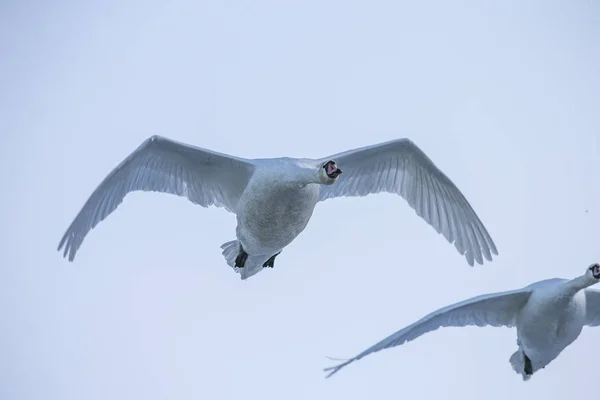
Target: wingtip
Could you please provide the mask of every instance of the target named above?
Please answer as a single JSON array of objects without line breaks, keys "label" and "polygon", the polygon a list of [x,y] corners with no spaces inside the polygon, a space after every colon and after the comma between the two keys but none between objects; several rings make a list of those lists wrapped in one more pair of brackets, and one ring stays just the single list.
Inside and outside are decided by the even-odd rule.
[{"label": "wingtip", "polygon": [[[334,371],[330,373],[325,376],[325,379],[329,379],[331,376],[337,372],[337,370],[334,370]],[[324,372],[326,372],[330,369],[324,369]]]},{"label": "wingtip", "polygon": [[473,255],[469,255],[467,251],[464,255],[470,267],[475,267],[475,260],[478,265],[484,265],[486,259],[488,263],[494,261],[493,255],[498,257],[499,254],[495,246],[491,246],[489,249],[489,252],[484,251],[479,254],[484,256],[482,257],[474,257]]},{"label": "wingtip", "polygon": [[475,261],[473,257],[467,253],[466,252],[465,257],[469,266],[474,267],[475,265]]},{"label": "wingtip", "polygon": [[325,372],[331,371],[325,377],[325,379],[328,379],[333,375],[338,372],[341,367],[329,367],[331,368],[326,368],[322,370]]},{"label": "wingtip", "polygon": [[323,369],[324,372],[332,371],[324,377],[326,380],[336,373],[341,369],[354,361],[355,361],[355,359],[352,359],[348,360],[343,363],[330,367]]},{"label": "wingtip", "polygon": [[62,247],[65,245],[67,238],[67,234],[65,234],[61,239],[57,247],[57,251],[61,251]]},{"label": "wingtip", "polygon": [[[489,248],[489,252],[485,252],[483,253],[485,257],[485,258],[488,262],[489,263],[494,261],[494,257],[492,256],[498,256],[499,254],[495,246],[493,246]],[[484,264],[483,259],[479,264],[483,265]]]},{"label": "wingtip", "polygon": [[67,236],[65,235],[57,247],[57,251],[61,251],[62,249],[62,257],[67,259],[69,262],[73,262],[75,257],[76,252],[73,247],[68,245],[66,240]]}]

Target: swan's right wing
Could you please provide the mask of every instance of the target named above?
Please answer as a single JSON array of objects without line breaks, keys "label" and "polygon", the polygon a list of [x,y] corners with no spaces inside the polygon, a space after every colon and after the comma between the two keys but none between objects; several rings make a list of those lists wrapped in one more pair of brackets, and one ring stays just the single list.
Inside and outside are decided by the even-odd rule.
[{"label": "swan's right wing", "polygon": [[69,261],[73,260],[87,233],[116,209],[128,193],[135,191],[153,191],[173,194],[187,198],[192,202],[205,207],[213,205],[235,212],[239,199],[247,184],[254,170],[254,166],[250,160],[231,156],[174,141],[160,136],[152,136],[144,142],[115,168],[110,173],[93,192],[60,241],[58,251],[64,246],[64,256],[68,256]]},{"label": "swan's right wing", "polygon": [[586,326],[600,326],[600,291],[589,288],[585,289],[586,299]]},{"label": "swan's right wing", "polygon": [[527,301],[531,293],[532,288],[524,288],[519,290],[488,294],[472,298],[443,308],[429,314],[420,320],[400,330],[372,346],[351,359],[341,364],[325,369],[325,371],[332,371],[326,376],[329,377],[345,366],[375,352],[393,347],[415,339],[424,334],[436,330],[441,327],[490,326],[498,327],[502,326],[511,327],[515,325],[517,313]]}]

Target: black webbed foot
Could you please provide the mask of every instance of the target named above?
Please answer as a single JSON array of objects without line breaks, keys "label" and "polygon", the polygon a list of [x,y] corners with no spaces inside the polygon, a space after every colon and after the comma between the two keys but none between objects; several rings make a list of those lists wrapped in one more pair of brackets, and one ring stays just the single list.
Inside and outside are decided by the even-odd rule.
[{"label": "black webbed foot", "polygon": [[524,355],[525,360],[524,371],[526,375],[532,375],[533,373],[533,369],[531,361],[529,357],[525,354]]},{"label": "black webbed foot", "polygon": [[239,268],[243,268],[248,257],[248,254],[244,251],[242,247],[240,245],[240,252],[236,258],[235,263],[235,267]]},{"label": "black webbed foot", "polygon": [[263,264],[263,268],[269,267],[272,268],[274,267],[274,263],[275,259],[281,252],[279,252],[271,257]]}]

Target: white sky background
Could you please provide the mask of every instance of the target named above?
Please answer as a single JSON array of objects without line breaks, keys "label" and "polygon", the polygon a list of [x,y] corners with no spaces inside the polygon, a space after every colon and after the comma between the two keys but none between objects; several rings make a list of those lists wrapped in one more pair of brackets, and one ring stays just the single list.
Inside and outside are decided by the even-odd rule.
[{"label": "white sky background", "polygon": [[[349,357],[439,307],[482,293],[512,289],[549,277],[574,277],[599,260],[600,133],[600,6],[593,1],[417,2],[285,2],[111,1],[89,4],[79,1],[44,2],[6,1],[0,5],[0,167],[3,173],[0,268],[0,399],[8,399],[388,399],[409,398],[514,399],[588,397],[597,385],[600,329],[587,329],[560,357],[525,384],[507,361],[516,348],[515,330],[495,328],[440,329],[403,346],[368,356],[326,381],[321,369],[333,363],[324,356]],[[277,258],[275,267],[244,282],[225,263],[219,246],[235,236],[235,216],[218,208],[204,209],[174,196],[145,193],[130,194],[119,208],[87,236],[73,264],[55,251],[62,234],[93,190],[116,165],[152,133],[242,157],[319,156],[400,137],[411,137],[460,188],[490,231],[501,253],[493,263],[471,269],[463,257],[395,195],[330,200],[318,205],[306,231]]]}]

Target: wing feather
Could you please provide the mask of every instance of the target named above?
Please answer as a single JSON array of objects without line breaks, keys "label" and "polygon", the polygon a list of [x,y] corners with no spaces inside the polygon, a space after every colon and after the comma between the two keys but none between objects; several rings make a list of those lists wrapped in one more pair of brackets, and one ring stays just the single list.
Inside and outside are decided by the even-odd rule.
[{"label": "wing feather", "polygon": [[499,326],[511,327],[515,325],[517,315],[519,311],[527,301],[533,289],[529,286],[518,290],[482,295],[444,307],[427,315],[418,321],[398,331],[377,343],[349,360],[335,366],[324,369],[331,372],[326,376],[329,377],[349,364],[375,352],[403,344],[429,332],[434,331],[442,327],[486,326],[501,327]]},{"label": "wing feather", "polygon": [[318,160],[320,162],[334,160],[345,171],[334,185],[321,185],[319,200],[324,201],[331,198],[347,196],[364,196],[381,192],[393,193],[402,196],[416,213],[455,246],[458,251],[466,257],[469,265],[473,266],[475,261],[482,265],[484,258],[491,262],[493,254],[498,255],[496,246],[485,227],[467,200],[455,184],[409,139],[399,139],[392,141],[347,151]]},{"label": "wing feather", "polygon": [[90,196],[63,236],[58,246],[59,252],[64,246],[64,256],[72,261],[88,232],[117,208],[122,202],[128,193],[135,191],[150,191],[168,193],[188,198],[191,202],[206,207],[213,205],[234,212],[240,197],[253,173],[254,167],[251,161],[188,145],[158,136],[152,136],[144,142],[115,168],[111,171]]},{"label": "wing feather", "polygon": [[586,326],[600,326],[600,291],[589,288],[585,289],[586,299],[586,305],[587,309],[586,316]]}]

